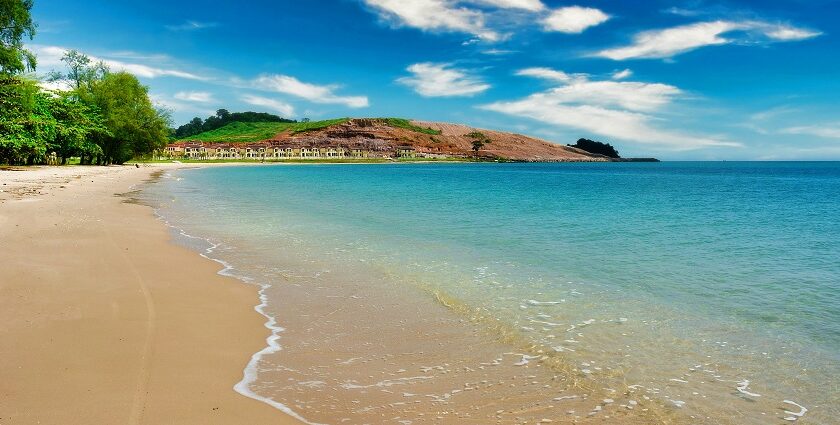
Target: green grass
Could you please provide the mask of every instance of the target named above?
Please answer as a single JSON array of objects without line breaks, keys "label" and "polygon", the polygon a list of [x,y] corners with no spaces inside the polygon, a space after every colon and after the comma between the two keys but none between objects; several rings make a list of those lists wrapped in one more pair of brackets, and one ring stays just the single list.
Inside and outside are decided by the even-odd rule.
[{"label": "green grass", "polygon": [[440,135],[442,131],[429,128],[420,127],[411,123],[410,120],[401,118],[378,118],[383,121],[389,125],[394,127],[407,129],[413,131],[425,134],[434,135]]},{"label": "green grass", "polygon": [[220,128],[188,137],[177,141],[227,142],[234,143],[254,142],[269,139],[280,133],[288,130],[294,134],[321,129],[329,126],[346,122],[349,118],[340,118],[328,120],[292,123],[270,122],[236,122],[230,123]]},{"label": "green grass", "polygon": [[[255,142],[272,138],[279,133],[290,131],[293,135],[322,129],[331,126],[347,122],[350,118],[338,118],[328,120],[292,123],[270,122],[234,122],[217,129],[205,132],[178,140],[179,142],[190,141],[237,143]],[[430,135],[440,135],[442,131],[422,127],[412,124],[409,119],[395,118],[375,118],[388,125]]]},{"label": "green grass", "polygon": [[291,129],[294,134],[306,132],[316,130],[322,129],[330,126],[344,123],[350,120],[348,118],[339,118],[335,119],[326,120],[318,121],[313,121],[306,123],[296,123],[292,124]]}]

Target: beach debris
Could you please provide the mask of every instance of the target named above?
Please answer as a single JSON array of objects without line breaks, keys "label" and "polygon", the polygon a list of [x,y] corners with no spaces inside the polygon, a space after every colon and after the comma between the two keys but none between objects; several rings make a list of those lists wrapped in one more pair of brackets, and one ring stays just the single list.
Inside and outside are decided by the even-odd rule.
[{"label": "beach debris", "polygon": [[793,405],[799,408],[800,410],[799,412],[795,412],[784,410],[784,414],[792,415],[784,418],[784,419],[790,421],[795,421],[802,417],[809,410],[801,405],[793,401],[789,400],[783,400],[783,403]]},{"label": "beach debris", "polygon": [[563,302],[565,302],[565,300],[557,301],[543,301],[531,300],[527,300],[526,303],[533,306],[549,306],[561,304]]},{"label": "beach debris", "polygon": [[737,385],[736,389],[741,393],[749,396],[756,397],[761,397],[761,395],[756,393],[749,392],[748,389],[750,384],[750,380],[744,380],[742,381],[737,383]]},{"label": "beach debris", "polygon": [[534,356],[523,354],[520,355],[522,356],[520,361],[514,364],[514,366],[523,366],[527,364],[533,359],[539,358],[541,356]]}]

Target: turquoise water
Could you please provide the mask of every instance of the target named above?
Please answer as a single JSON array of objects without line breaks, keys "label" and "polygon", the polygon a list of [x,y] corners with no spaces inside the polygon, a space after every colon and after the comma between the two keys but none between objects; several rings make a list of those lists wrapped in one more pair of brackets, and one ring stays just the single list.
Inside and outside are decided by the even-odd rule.
[{"label": "turquoise water", "polygon": [[[533,345],[536,352],[560,356],[577,372],[605,382],[619,382],[646,396],[683,410],[693,418],[742,417],[737,423],[767,423],[767,418],[829,424],[839,415],[840,351],[840,163],[672,163],[608,164],[455,164],[313,165],[222,167],[178,171],[149,190],[163,204],[160,215],[187,232],[227,246],[223,259],[240,267],[281,262],[285,251],[329,269],[354,261],[390,277],[394,284],[420,287],[457,301],[475,319],[498,321]],[[269,253],[242,255],[250,246],[276,247]]]}]

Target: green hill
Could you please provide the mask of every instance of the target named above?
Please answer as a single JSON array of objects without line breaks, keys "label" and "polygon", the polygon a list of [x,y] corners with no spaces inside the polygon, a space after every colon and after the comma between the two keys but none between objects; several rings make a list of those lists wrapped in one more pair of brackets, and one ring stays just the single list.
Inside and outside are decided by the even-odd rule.
[{"label": "green hill", "polygon": [[321,129],[332,125],[339,124],[348,121],[348,118],[335,119],[319,121],[289,123],[281,122],[233,122],[214,130],[205,132],[182,139],[177,141],[229,142],[254,142],[272,138],[277,134],[286,131],[297,133]]}]

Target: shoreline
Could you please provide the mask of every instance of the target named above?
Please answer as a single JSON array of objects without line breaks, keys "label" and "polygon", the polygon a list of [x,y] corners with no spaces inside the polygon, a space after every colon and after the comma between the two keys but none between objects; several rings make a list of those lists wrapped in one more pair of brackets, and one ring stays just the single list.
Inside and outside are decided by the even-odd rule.
[{"label": "shoreline", "polygon": [[254,423],[290,424],[301,423],[268,404],[238,394],[233,387],[243,379],[243,369],[250,356],[264,348],[268,332],[255,308],[257,289],[218,274],[219,265],[173,243],[170,233],[149,207],[130,202],[122,195],[136,189],[157,171],[192,167],[189,163],[133,167],[36,167],[0,171],[0,232],[0,254],[8,265],[0,278],[0,359],[0,421],[11,424],[40,423],[170,423],[223,424]]},{"label": "shoreline", "polygon": [[[560,423],[599,421],[603,409],[604,418],[618,418],[624,423],[646,423],[644,418],[659,417],[646,402],[641,401],[637,409],[623,407],[620,402],[601,402],[610,398],[622,399],[631,395],[600,391],[599,385],[584,390],[578,377],[568,369],[558,370],[541,361],[528,362],[543,356],[529,352],[528,347],[506,341],[485,325],[457,311],[424,288],[395,287],[382,275],[352,267],[313,267],[308,260],[289,254],[288,247],[262,244],[253,245],[247,240],[230,235],[206,234],[194,227],[181,228],[177,216],[171,225],[187,238],[238,248],[232,252],[222,248],[212,256],[243,280],[258,283],[265,281],[266,315],[283,326],[281,355],[271,345],[255,355],[263,364],[251,392],[281,405],[294,408],[294,412],[314,422],[332,423],[336,418],[371,423],[390,417],[424,422],[428,418],[497,421],[517,423],[552,419]],[[264,275],[248,267],[234,252],[248,252],[251,256],[264,250],[287,253],[263,261],[279,267],[279,274]],[[186,203],[183,193],[174,192],[171,198]],[[165,196],[154,201],[167,204],[170,193],[164,190]],[[363,299],[350,305],[336,300]],[[208,251],[185,241],[196,252]],[[186,215],[204,224],[201,215]],[[462,351],[464,346],[473,347],[468,352]]]}]

